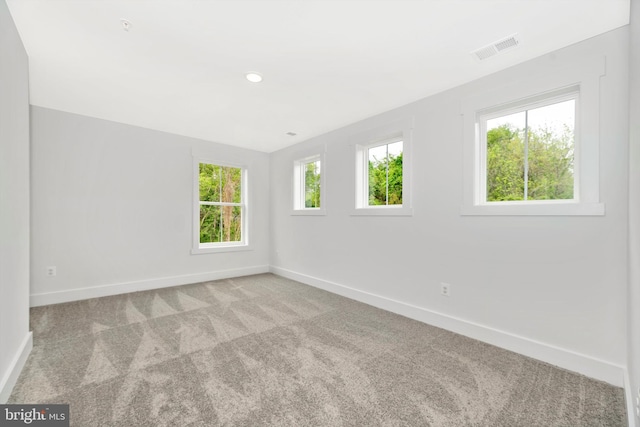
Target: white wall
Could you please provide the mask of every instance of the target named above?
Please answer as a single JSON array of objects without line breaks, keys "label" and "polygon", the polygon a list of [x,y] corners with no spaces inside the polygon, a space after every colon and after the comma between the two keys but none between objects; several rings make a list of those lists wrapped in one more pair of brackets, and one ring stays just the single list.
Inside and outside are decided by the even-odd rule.
[{"label": "white wall", "polygon": [[[273,271],[557,364],[621,386],[626,359],[627,205],[627,140],[628,28],[621,28],[493,75],[271,154],[271,226]],[[606,56],[606,76],[601,78],[600,133],[600,200],[606,204],[606,215],[590,217],[495,217],[461,216],[463,136],[461,106],[465,99],[517,82],[526,82],[526,76],[540,75],[551,67],[568,66],[585,58]],[[354,133],[414,115],[413,217],[350,217],[353,206]],[[326,144],[326,216],[291,216],[291,169],[295,153]],[[439,282],[451,283],[451,298],[439,295]]]},{"label": "white wall", "polygon": [[4,0],[0,0],[0,403],[6,402],[31,347],[28,318],[29,272],[29,123],[28,58]]},{"label": "white wall", "polygon": [[[630,167],[629,174],[629,263],[630,269],[628,301],[629,318],[628,343],[628,359],[630,383],[631,401],[635,406],[635,397],[639,395],[640,381],[640,0],[631,0],[630,32],[630,44],[629,48],[630,58],[630,108],[629,112],[630,122],[629,133],[630,149],[629,163]],[[635,412],[632,408],[631,412]]]},{"label": "white wall", "polygon": [[[31,304],[36,305],[194,282],[268,271],[268,252],[269,166],[267,154],[39,107],[31,107],[32,165],[32,221]],[[222,161],[241,161],[249,167],[251,223],[250,237],[253,250],[224,253],[191,255],[192,239],[193,149],[209,151]],[[57,277],[47,277],[47,266],[57,266]]]}]

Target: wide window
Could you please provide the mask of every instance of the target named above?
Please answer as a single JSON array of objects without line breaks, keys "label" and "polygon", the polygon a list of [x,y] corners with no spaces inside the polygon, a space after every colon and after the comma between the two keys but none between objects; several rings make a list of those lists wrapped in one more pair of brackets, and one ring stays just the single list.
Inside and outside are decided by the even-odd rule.
[{"label": "wide window", "polygon": [[246,245],[246,211],[245,194],[246,170],[241,167],[198,162],[197,187],[198,196],[196,230],[198,249],[210,249]]},{"label": "wide window", "polygon": [[529,216],[604,215],[606,206],[599,199],[600,81],[605,72],[604,60],[595,57],[564,67],[553,68],[552,72],[545,72],[511,78],[490,90],[479,91],[462,100],[463,132],[463,203],[461,211],[462,215],[506,215]]},{"label": "wide window", "polygon": [[576,121],[577,91],[545,99],[531,104],[515,106],[507,109],[490,112],[479,117],[481,160],[481,203],[512,202],[523,203],[547,200],[574,200],[576,195],[575,162],[576,136],[575,127]]}]

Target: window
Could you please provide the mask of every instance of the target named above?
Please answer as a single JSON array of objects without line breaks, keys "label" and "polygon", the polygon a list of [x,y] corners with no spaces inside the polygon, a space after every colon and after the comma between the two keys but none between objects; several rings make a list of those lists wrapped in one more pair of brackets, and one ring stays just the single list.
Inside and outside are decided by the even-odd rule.
[{"label": "window", "polygon": [[322,163],[319,155],[300,160],[295,162],[294,171],[294,180],[297,185],[294,186],[296,194],[294,209],[319,209],[322,207],[321,196],[322,187],[321,182],[321,172]]},{"label": "window", "polygon": [[303,171],[302,175],[304,192],[304,209],[319,209],[321,206],[321,184],[320,180],[321,176],[321,163],[319,159],[310,161],[303,164]]},{"label": "window", "polygon": [[479,115],[481,163],[480,203],[514,202],[521,203],[545,200],[561,200],[574,201],[576,193],[575,188],[574,163],[576,142],[575,133],[576,111],[578,93],[573,91],[567,94],[552,97],[527,105],[521,105]]},{"label": "window", "polygon": [[293,176],[293,215],[325,215],[324,190],[324,177],[323,173],[324,161],[324,153],[318,153],[309,155],[294,161]]},{"label": "window", "polygon": [[367,206],[402,206],[403,168],[403,140],[392,140],[392,141],[377,145],[365,148],[366,152],[365,156],[368,163],[367,167],[368,171],[366,182]]},{"label": "window", "polygon": [[463,134],[463,196],[462,215],[527,215],[544,216],[605,215],[605,206],[599,200],[600,82],[606,71],[604,58],[595,56],[576,62],[566,63],[561,66],[558,62],[540,68],[540,72],[508,77],[500,84],[491,89],[486,88],[462,100]]},{"label": "window", "polygon": [[356,144],[355,193],[355,209],[352,215],[377,215],[390,216],[401,215],[408,216],[412,215],[410,200],[410,155],[413,120],[409,119],[391,123],[353,137],[361,143]]},{"label": "window", "polygon": [[242,246],[246,246],[246,195],[246,170],[241,167],[200,162],[196,162],[197,166],[197,180],[196,184],[197,204],[194,220],[195,235],[194,240],[196,252],[204,252]]}]

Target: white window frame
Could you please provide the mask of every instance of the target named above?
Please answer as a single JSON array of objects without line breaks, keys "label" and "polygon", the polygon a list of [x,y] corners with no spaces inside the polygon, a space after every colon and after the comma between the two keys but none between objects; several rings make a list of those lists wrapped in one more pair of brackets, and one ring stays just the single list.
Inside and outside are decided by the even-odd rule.
[{"label": "white window frame", "polygon": [[[326,187],[325,185],[326,171],[325,151],[312,150],[305,153],[296,153],[296,160],[293,161],[293,171],[292,192],[293,206],[292,215],[300,215],[317,216],[326,215]],[[320,208],[311,208],[305,207],[305,173],[304,166],[309,163],[315,161],[319,161],[321,166],[320,179]]]},{"label": "white window frame", "polygon": [[[572,86],[552,93],[528,99],[509,105],[478,112],[477,117],[478,134],[479,154],[478,176],[476,180],[477,186],[477,198],[476,203],[480,205],[513,204],[530,204],[569,203],[579,201],[579,154],[579,132],[577,132],[579,120],[579,86]],[[573,191],[574,197],[570,199],[542,200],[500,201],[487,201],[487,125],[487,121],[493,119],[527,111],[538,108],[543,107],[570,100],[575,100],[574,147],[574,185]]]},{"label": "white window frame", "polygon": [[[249,250],[249,226],[248,185],[248,169],[246,165],[230,162],[223,161],[215,158],[198,156],[194,155],[193,162],[193,242],[191,254],[201,254]],[[242,240],[237,242],[216,242],[200,243],[200,207],[201,205],[199,189],[199,168],[201,163],[210,164],[226,167],[232,167],[241,169],[241,203],[215,202],[206,202],[205,204],[221,206],[239,206],[242,208],[241,221],[241,234]]]},{"label": "white window frame", "polygon": [[[413,216],[413,211],[411,203],[412,187],[411,176],[413,118],[396,121],[352,136],[355,149],[355,190],[354,195],[355,207],[350,214],[354,216]],[[402,205],[386,205],[370,206],[368,191],[368,149],[399,141],[403,141],[403,190]]]},{"label": "white window frame", "polygon": [[[593,58],[568,67],[553,69],[546,73],[540,73],[523,78],[516,84],[507,85],[464,100],[462,107],[462,113],[464,122],[463,195],[462,215],[566,216],[579,215],[604,215],[605,207],[599,200],[599,104],[600,78],[605,73],[603,58]],[[574,132],[574,198],[569,200],[542,200],[486,202],[486,120],[563,101],[561,100],[576,99],[576,120]]]}]

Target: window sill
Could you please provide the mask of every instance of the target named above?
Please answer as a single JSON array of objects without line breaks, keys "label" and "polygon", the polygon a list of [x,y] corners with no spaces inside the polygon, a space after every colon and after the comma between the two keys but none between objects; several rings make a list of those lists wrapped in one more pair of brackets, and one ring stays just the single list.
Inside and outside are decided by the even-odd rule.
[{"label": "window sill", "polygon": [[413,209],[406,207],[378,207],[374,208],[357,208],[352,211],[350,215],[353,216],[413,216]]},{"label": "window sill", "polygon": [[492,204],[463,206],[461,209],[461,216],[605,216],[605,205],[602,203],[578,203],[556,202],[543,202],[522,204],[518,202],[497,202]]},{"label": "window sill", "polygon": [[297,209],[291,211],[290,215],[295,216],[326,216],[326,210],[324,209]]},{"label": "window sill", "polygon": [[191,254],[194,255],[229,252],[248,251],[252,250],[251,246],[244,244],[237,245],[217,246],[191,248]]}]

